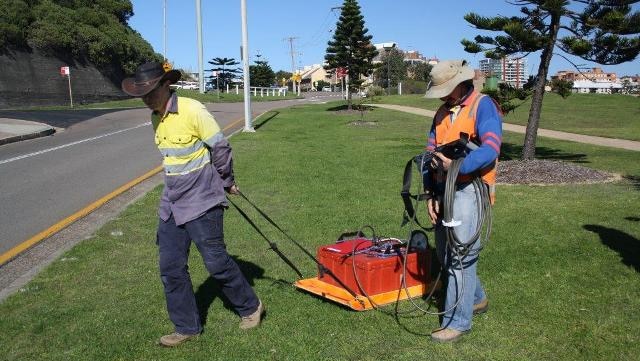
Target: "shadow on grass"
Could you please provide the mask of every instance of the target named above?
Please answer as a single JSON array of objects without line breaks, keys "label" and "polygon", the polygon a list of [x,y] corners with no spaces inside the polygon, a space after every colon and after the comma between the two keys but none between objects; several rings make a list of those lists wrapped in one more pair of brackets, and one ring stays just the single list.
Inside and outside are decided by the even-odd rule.
[{"label": "shadow on grass", "polygon": [[[198,288],[195,294],[196,301],[203,326],[206,324],[209,309],[211,305],[216,298],[220,298],[225,308],[234,312],[235,310],[227,298],[223,294],[219,284],[211,275]],[[265,271],[260,267],[252,263],[243,261],[232,255],[232,259],[237,263],[250,285],[254,286],[254,281],[263,277]]]},{"label": "shadow on grass", "polygon": [[627,180],[631,183],[635,190],[640,191],[640,176],[626,175],[622,177]]},{"label": "shadow on grass", "polygon": [[[352,104],[352,112],[366,111],[370,111],[375,109],[375,107],[358,104]],[[338,112],[343,111],[348,111],[348,105],[345,104],[337,106],[328,108],[327,107],[326,111]]]},{"label": "shadow on grass", "polygon": [[258,124],[257,123],[254,127],[255,130],[257,130],[264,126],[265,125],[272,119],[279,115],[281,113],[278,111],[270,111],[272,114],[265,118]]},{"label": "shadow on grass", "polygon": [[622,257],[622,261],[625,265],[633,267],[638,272],[640,272],[640,240],[624,232],[615,229],[597,225],[584,225],[583,228],[591,232],[598,234],[603,244],[615,251]]},{"label": "shadow on grass", "polygon": [[[536,147],[536,158],[539,159],[556,160],[569,161],[577,163],[588,163],[586,154],[578,153],[568,153],[557,149],[545,147]],[[516,145],[509,143],[503,143],[501,149],[500,160],[516,160],[521,159],[523,146],[521,145]]]}]

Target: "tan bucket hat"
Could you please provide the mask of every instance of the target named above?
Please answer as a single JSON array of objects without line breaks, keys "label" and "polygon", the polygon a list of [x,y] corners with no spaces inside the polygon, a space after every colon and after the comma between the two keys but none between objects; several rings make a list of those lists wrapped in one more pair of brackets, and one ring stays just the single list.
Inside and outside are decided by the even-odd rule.
[{"label": "tan bucket hat", "polygon": [[438,63],[431,69],[431,80],[425,95],[426,98],[442,98],[448,96],[454,90],[456,86],[464,81],[473,79],[475,75],[474,70],[468,66],[466,60],[447,60]]},{"label": "tan bucket hat", "polygon": [[170,70],[166,72],[165,71],[160,63],[156,62],[151,62],[140,65],[137,69],[134,77],[127,78],[122,81],[121,86],[123,91],[128,94],[135,97],[141,97],[152,91],[161,80],[168,79],[172,85],[177,82],[181,77],[181,73],[177,70]]}]

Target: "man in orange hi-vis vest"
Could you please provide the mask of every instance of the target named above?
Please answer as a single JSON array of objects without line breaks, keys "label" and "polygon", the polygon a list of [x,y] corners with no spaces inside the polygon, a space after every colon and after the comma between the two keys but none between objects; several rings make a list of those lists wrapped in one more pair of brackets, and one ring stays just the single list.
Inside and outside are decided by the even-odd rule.
[{"label": "man in orange hi-vis vest", "polygon": [[[451,222],[444,222],[442,218],[443,205],[442,198],[445,187],[445,177],[454,161],[440,152],[436,152],[431,165],[432,171],[425,175],[425,190],[428,195],[427,206],[429,216],[435,227],[436,249],[446,276],[446,296],[441,327],[431,333],[432,340],[439,342],[455,341],[471,329],[473,315],[484,312],[488,309],[488,300],[476,271],[479,253],[482,247],[479,239],[472,239],[480,222],[477,190],[471,181],[476,177],[481,177],[482,183],[488,190],[487,194],[493,204],[495,193],[496,167],[502,140],[502,116],[498,106],[491,98],[480,93],[473,86],[474,71],[463,60],[441,61],[433,67],[426,98],[440,98],[444,103],[435,114],[428,137],[427,150],[434,151],[437,147],[461,139],[461,132],[480,145],[464,156],[459,166],[459,174],[455,181],[455,194],[453,198],[453,216]],[[451,242],[451,229],[460,243]],[[459,251],[461,243],[464,247],[464,255]]]}]

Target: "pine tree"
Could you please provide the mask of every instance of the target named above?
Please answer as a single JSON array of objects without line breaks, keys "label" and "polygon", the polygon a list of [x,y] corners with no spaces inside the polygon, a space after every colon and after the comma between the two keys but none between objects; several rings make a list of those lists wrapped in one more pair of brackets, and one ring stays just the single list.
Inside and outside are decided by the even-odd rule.
[{"label": "pine tree", "polygon": [[382,61],[374,72],[377,85],[387,89],[388,92],[390,88],[397,87],[399,83],[406,79],[407,75],[407,65],[404,61],[404,53],[400,50],[396,48],[393,48],[382,55]]},{"label": "pine tree", "polygon": [[264,87],[269,87],[273,85],[276,81],[275,74],[270,66],[267,61],[261,60],[256,60],[255,65],[251,65],[249,68],[250,78],[251,82],[251,86]]},{"label": "pine tree", "polygon": [[536,77],[522,155],[525,160],[533,159],[545,85],[551,59],[556,47],[565,52],[583,59],[606,65],[617,64],[634,60],[640,51],[640,37],[635,35],[640,33],[640,12],[632,12],[631,4],[640,2],[636,0],[509,0],[508,3],[521,7],[520,12],[524,15],[519,17],[483,17],[473,13],[465,14],[465,20],[481,30],[500,31],[506,34],[493,37],[476,35],[475,41],[461,40],[466,51],[472,53],[485,52],[486,57],[496,59],[515,54],[525,54],[541,51],[540,63]]},{"label": "pine tree", "polygon": [[368,30],[365,26],[364,18],[361,14],[357,0],[345,0],[341,8],[341,14],[335,28],[333,39],[328,42],[325,58],[327,64],[324,68],[334,73],[338,67],[346,69],[349,78],[347,96],[348,109],[352,110],[352,103],[351,92],[360,90],[363,81],[362,77],[371,75],[374,69],[372,62],[373,58],[377,55],[377,51],[371,42],[372,36],[367,34]]}]

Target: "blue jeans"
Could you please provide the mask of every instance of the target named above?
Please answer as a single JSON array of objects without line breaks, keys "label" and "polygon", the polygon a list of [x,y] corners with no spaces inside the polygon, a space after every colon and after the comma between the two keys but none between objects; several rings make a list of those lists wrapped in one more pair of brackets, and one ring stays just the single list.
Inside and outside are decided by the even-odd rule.
[{"label": "blue jeans", "polygon": [[158,227],[157,238],[159,249],[159,258],[160,274],[166,298],[167,309],[170,319],[175,324],[175,331],[184,334],[194,334],[202,332],[202,327],[199,313],[188,268],[188,258],[192,239],[201,254],[207,270],[214,279],[219,282],[223,293],[240,316],[248,316],[257,309],[259,301],[256,295],[236,263],[227,252],[223,237],[223,219],[224,207],[214,207],[198,218],[180,226],[176,225],[173,215],[165,222],[160,219]]},{"label": "blue jeans", "polygon": [[[447,278],[447,285],[445,305],[444,310],[450,310],[443,315],[441,327],[464,331],[471,329],[473,313],[473,305],[478,303],[485,299],[486,295],[477,274],[478,254],[481,246],[479,241],[475,242],[468,257],[464,258],[462,264],[464,270],[460,270],[460,263],[458,257],[446,245],[445,227],[439,224],[435,230],[436,245],[439,259],[444,266],[444,271]],[[476,196],[473,185],[469,183],[457,186],[454,200],[453,219],[462,223],[454,228],[454,232],[462,242],[467,241],[473,234],[476,229],[478,212]],[[453,307],[461,296],[458,306]]]}]

